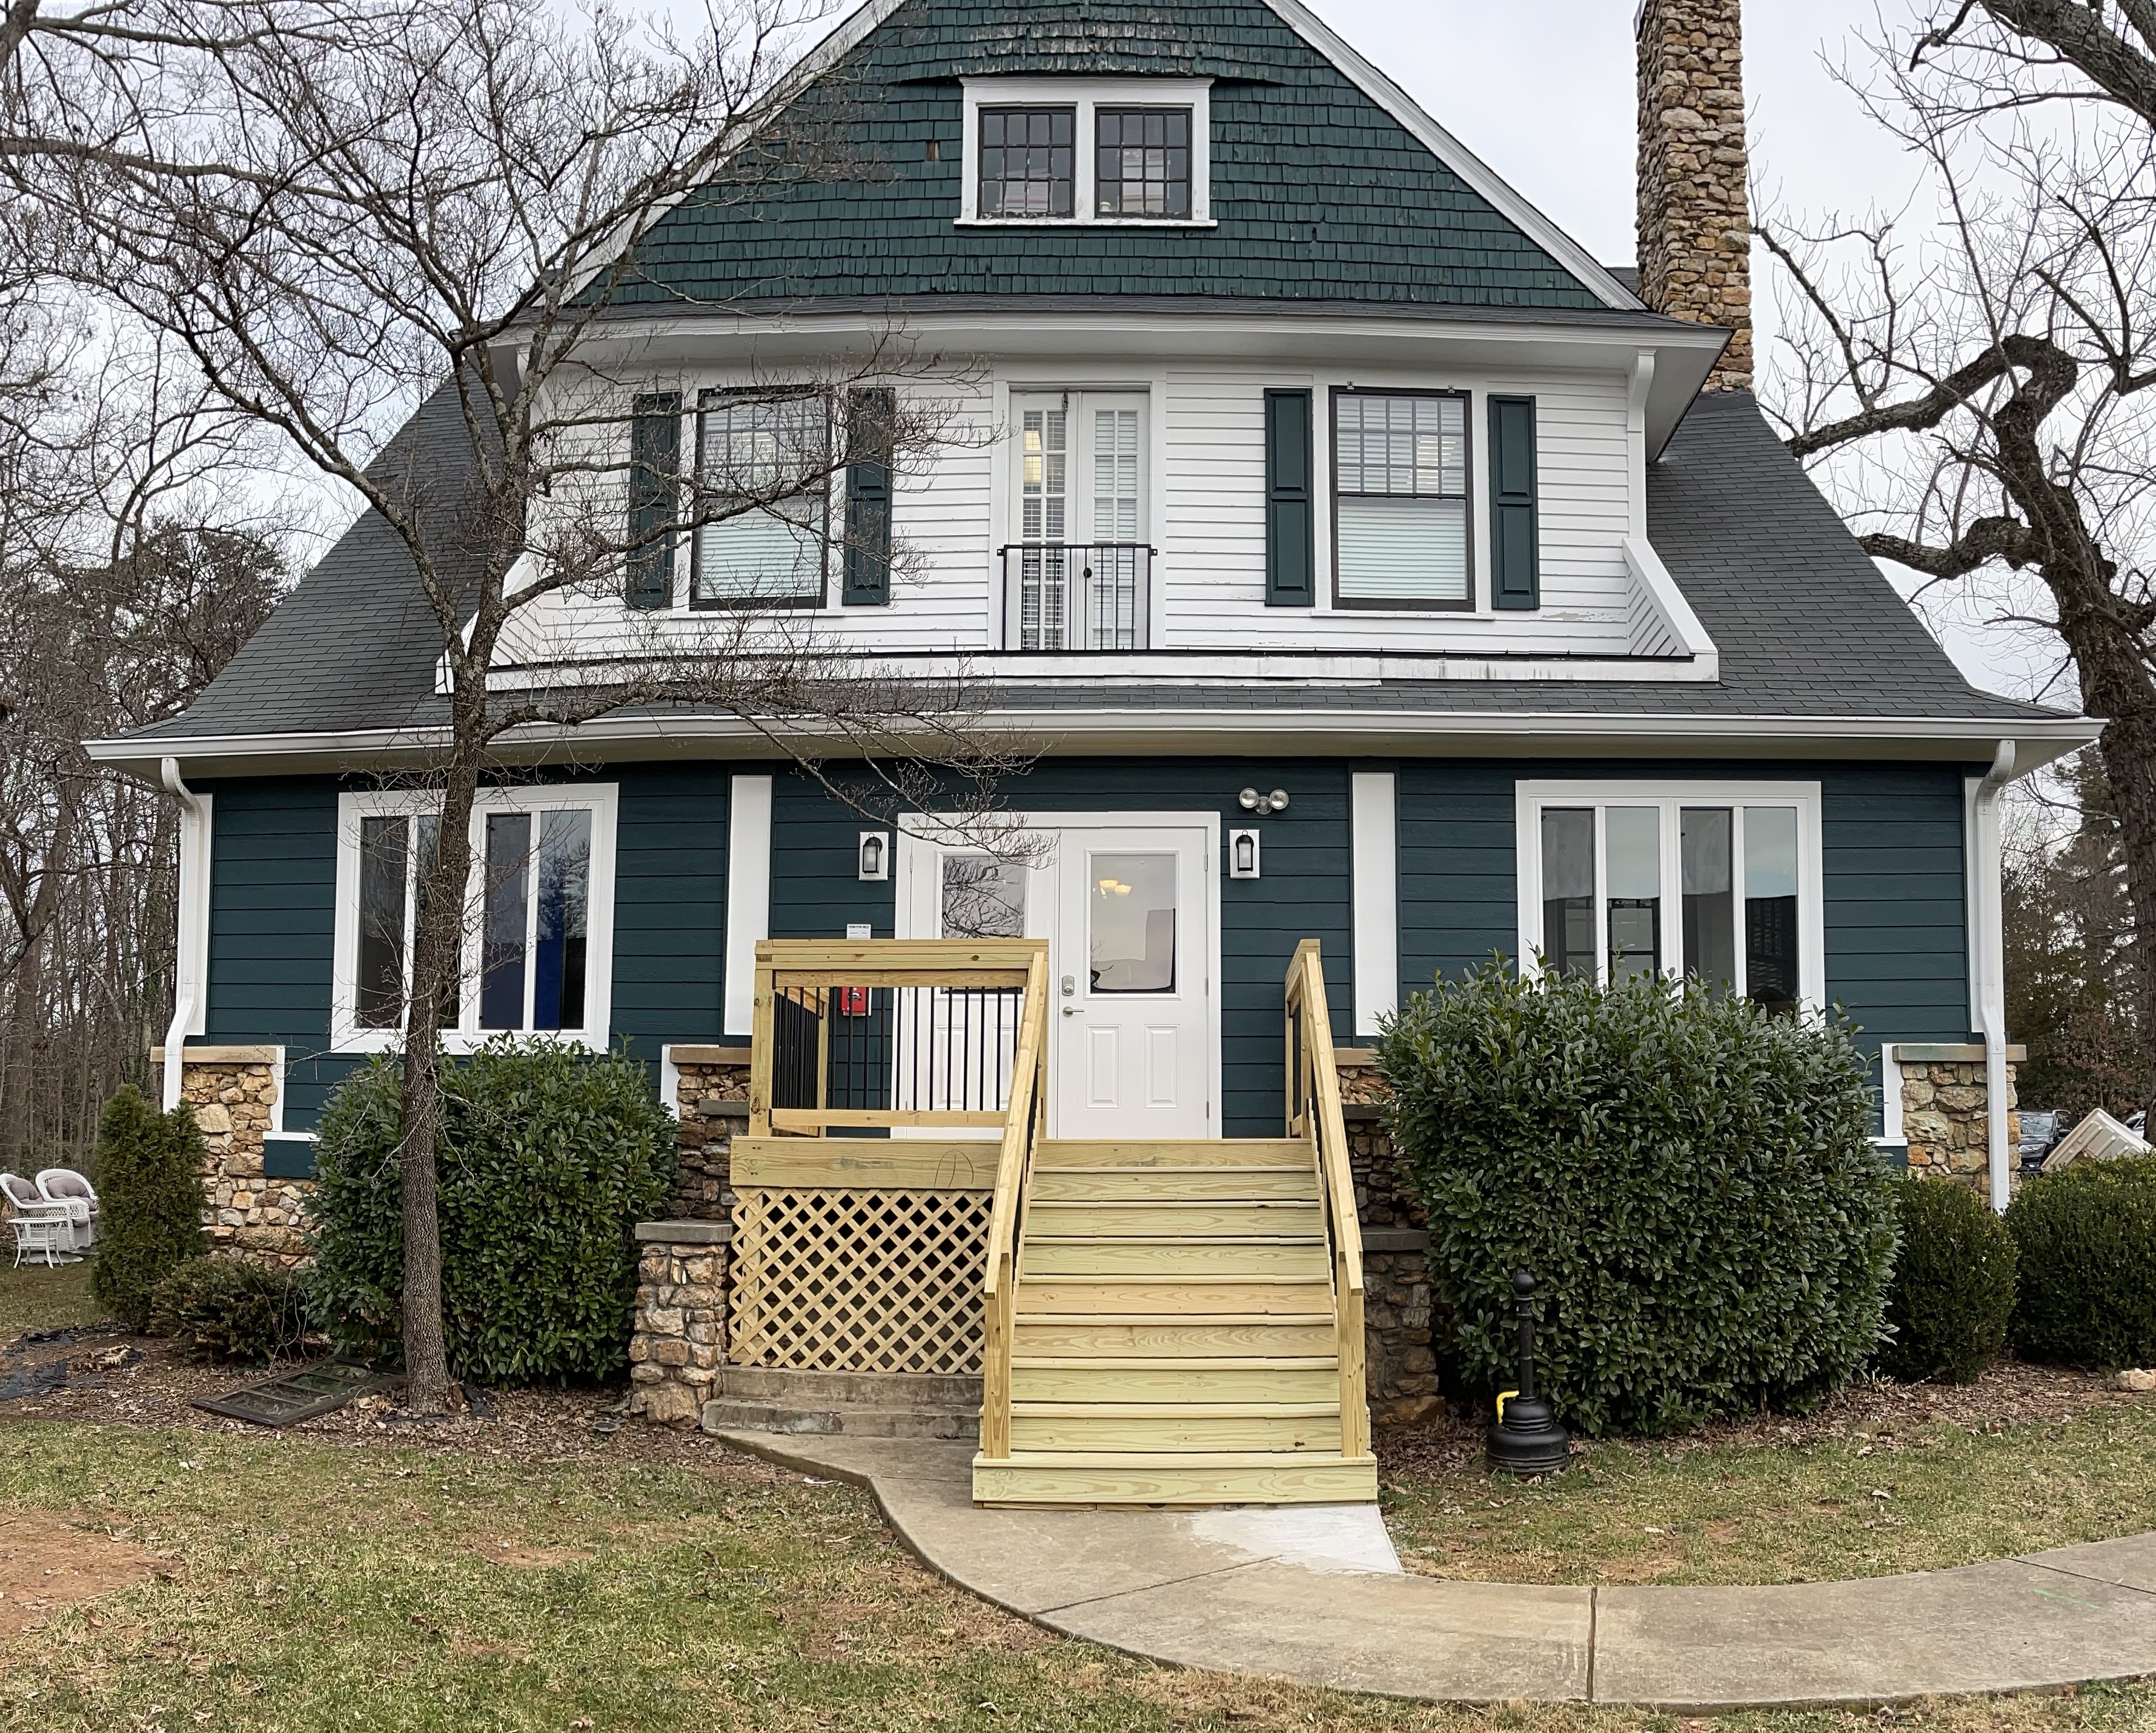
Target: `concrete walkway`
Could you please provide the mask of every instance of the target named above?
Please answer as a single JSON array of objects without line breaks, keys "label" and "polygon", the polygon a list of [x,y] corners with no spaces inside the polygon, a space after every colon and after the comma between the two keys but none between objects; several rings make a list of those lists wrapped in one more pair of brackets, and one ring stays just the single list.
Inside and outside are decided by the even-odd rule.
[{"label": "concrete walkway", "polygon": [[1404,1574],[1374,1506],[1337,1506],[1199,1511],[978,1510],[970,1501],[971,1444],[721,1432],[724,1442],[798,1471],[867,1486],[900,1535],[931,1566],[964,1588],[1057,1631],[1158,1661],[1395,1697],[1450,1701],[1588,1701],[1702,1713],[1748,1708],[1881,1704],[1938,1694],[2010,1692],[2156,1674],[2156,1534],[1955,1569],[1848,1582],[1758,1587],[1554,1587],[1450,1581]]}]

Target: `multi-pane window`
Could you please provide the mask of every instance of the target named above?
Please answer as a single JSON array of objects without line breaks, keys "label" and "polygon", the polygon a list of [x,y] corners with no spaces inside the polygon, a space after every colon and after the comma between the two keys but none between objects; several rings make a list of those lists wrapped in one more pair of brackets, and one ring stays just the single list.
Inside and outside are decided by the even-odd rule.
[{"label": "multi-pane window", "polygon": [[1191,213],[1191,113],[1184,108],[1101,108],[1096,110],[1096,213],[1103,217],[1187,220]]},{"label": "multi-pane window", "polygon": [[1467,399],[1462,393],[1340,391],[1334,397],[1335,517],[1335,589],[1341,603],[1362,605],[1466,607],[1471,600],[1467,494],[1468,482]]},{"label": "multi-pane window", "polygon": [[1024,409],[1020,437],[1021,540],[1062,543],[1065,537],[1068,501],[1068,410],[1045,406]]},{"label": "multi-pane window", "polygon": [[824,597],[832,450],[829,404],[821,393],[742,395],[707,392],[699,416],[698,509],[692,599],[703,604],[819,604]]},{"label": "multi-pane window", "polygon": [[1533,852],[1539,877],[1523,907],[1538,918],[1538,948],[1547,969],[1611,981],[1654,974],[1696,978],[1711,995],[1739,994],[1777,1013],[1793,1011],[1807,995],[1804,899],[1806,797],[1596,798],[1585,792],[1577,797],[1537,799],[1532,804]]},{"label": "multi-pane window", "polygon": [[978,209],[982,218],[1071,218],[1075,213],[1076,111],[1074,107],[987,108],[981,111]]},{"label": "multi-pane window", "polygon": [[[455,938],[456,964],[439,1006],[439,1027],[473,1042],[499,1032],[553,1032],[602,1040],[607,1016],[613,790],[582,789],[549,794],[483,792],[472,815],[468,905]],[[439,841],[439,820],[418,796],[344,795],[345,860],[340,865],[338,1043],[366,1049],[393,1044],[403,1028],[413,984],[413,951]]]}]

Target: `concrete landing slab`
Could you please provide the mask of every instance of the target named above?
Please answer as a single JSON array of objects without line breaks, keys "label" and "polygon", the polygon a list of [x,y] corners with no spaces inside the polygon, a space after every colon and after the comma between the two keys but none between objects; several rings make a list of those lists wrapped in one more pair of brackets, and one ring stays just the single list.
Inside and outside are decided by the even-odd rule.
[{"label": "concrete landing slab", "polygon": [[1754,1708],[1881,1704],[1935,1695],[2002,1693],[2156,1674],[2156,1534],[2112,1540],[1953,1570],[1854,1581],[1756,1587],[1557,1587],[1451,1581],[1404,1574],[1373,1506],[1326,1506],[1198,1510],[977,1509],[971,1499],[972,1447],[950,1442],[728,1432],[723,1442],[813,1476],[842,1478],[870,1489],[896,1532],[930,1566],[966,1589],[1064,1633],[1163,1662],[1382,1695],[1445,1701],[1594,1701],[1700,1713]]}]

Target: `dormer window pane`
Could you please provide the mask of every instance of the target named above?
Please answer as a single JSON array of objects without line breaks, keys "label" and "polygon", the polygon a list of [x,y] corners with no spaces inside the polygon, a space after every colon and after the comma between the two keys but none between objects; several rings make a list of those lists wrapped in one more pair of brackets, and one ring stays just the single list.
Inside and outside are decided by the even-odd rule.
[{"label": "dormer window pane", "polygon": [[1466,400],[1459,393],[1342,392],[1335,399],[1336,594],[1340,602],[1368,605],[1466,607],[1471,599],[1468,551]]},{"label": "dormer window pane", "polygon": [[1102,109],[1097,111],[1096,214],[1109,217],[1188,219],[1191,214],[1190,111],[1184,108]]},{"label": "dormer window pane", "polygon": [[1074,213],[1075,109],[1064,107],[1045,109],[985,109],[982,111],[978,209],[982,217],[1070,218]]}]

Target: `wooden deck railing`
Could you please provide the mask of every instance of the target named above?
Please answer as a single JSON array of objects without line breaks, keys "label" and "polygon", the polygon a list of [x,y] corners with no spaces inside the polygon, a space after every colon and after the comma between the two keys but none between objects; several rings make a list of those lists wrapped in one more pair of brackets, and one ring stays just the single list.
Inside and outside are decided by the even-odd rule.
[{"label": "wooden deck railing", "polygon": [[1367,1457],[1371,1447],[1365,1374],[1364,1294],[1362,1243],[1318,941],[1305,938],[1295,952],[1286,980],[1286,1113],[1289,1135],[1308,1139],[1317,1170],[1332,1262],[1342,1456]]},{"label": "wooden deck railing", "polygon": [[1029,985],[1045,979],[1045,941],[1012,939],[909,941],[766,940],[757,945],[749,1134],[823,1136],[833,1128],[964,1128],[1000,1130],[1005,1126]]},{"label": "wooden deck railing", "polygon": [[1011,1433],[1011,1371],[1019,1250],[1032,1159],[1046,1127],[1048,964],[1045,944],[1033,959],[1024,994],[1024,1010],[1012,1071],[989,1225],[983,1285],[983,1386],[980,1438],[980,1455],[999,1459],[1009,1457]]}]

